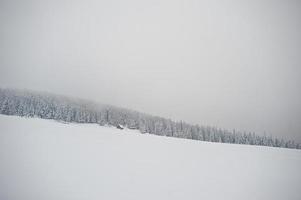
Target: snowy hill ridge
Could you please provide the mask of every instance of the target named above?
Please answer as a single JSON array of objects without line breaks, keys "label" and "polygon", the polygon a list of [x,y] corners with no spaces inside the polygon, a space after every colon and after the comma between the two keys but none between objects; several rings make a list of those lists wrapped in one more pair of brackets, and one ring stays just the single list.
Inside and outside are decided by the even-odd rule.
[{"label": "snowy hill ridge", "polygon": [[151,135],[139,134],[137,130],[120,130],[116,128],[89,124],[70,123],[66,124],[43,119],[0,115],[0,178],[0,200],[7,200],[97,200],[101,199],[112,200],[122,199],[127,200],[164,200],[168,199],[177,200],[187,199],[192,200],[206,199],[211,200],[300,200],[301,170],[301,151],[293,149],[271,148],[260,146],[238,145],[204,142]]},{"label": "snowy hill ridge", "polygon": [[189,139],[213,142],[241,144],[280,147],[301,149],[301,145],[289,140],[280,139],[269,136],[260,136],[253,133],[243,133],[235,130],[231,131],[208,126],[191,125],[182,121],[177,122],[167,119],[113,106],[95,103],[90,101],[66,97],[47,93],[24,90],[8,89],[0,89],[0,114],[42,118],[47,119],[52,119],[65,122],[90,123],[95,123],[101,125],[122,126],[138,130],[142,133],[147,133],[172,137],[185,138]]}]

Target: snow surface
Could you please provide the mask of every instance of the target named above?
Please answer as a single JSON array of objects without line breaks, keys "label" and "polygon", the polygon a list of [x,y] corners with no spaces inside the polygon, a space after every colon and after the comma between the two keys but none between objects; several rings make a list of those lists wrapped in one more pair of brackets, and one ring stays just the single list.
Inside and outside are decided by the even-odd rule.
[{"label": "snow surface", "polygon": [[104,127],[94,124],[64,124],[49,120],[16,117],[0,115],[0,200],[74,200],[127,199],[131,200],[160,199],[198,199],[222,199],[237,200],[248,199],[257,200],[280,199],[301,200],[301,150],[253,146],[211,143],[143,134],[137,132],[133,130],[121,130],[110,127]]}]

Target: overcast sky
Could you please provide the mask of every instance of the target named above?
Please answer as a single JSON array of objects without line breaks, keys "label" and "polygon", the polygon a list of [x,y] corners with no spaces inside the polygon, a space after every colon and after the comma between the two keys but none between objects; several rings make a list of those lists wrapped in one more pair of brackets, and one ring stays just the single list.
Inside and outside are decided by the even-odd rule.
[{"label": "overcast sky", "polygon": [[177,0],[113,0],[77,1],[51,0],[47,1],[19,0],[0,0],[0,87],[25,88],[75,96],[133,109],[147,113],[203,125],[214,125],[222,128],[243,130],[270,134],[301,141],[301,1],[288,0],[284,1],[270,0],[225,1]]}]

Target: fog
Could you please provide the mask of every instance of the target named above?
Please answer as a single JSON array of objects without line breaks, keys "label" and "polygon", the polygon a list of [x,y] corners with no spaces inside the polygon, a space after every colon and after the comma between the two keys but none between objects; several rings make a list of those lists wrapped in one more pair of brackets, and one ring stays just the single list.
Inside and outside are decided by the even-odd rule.
[{"label": "fog", "polygon": [[147,113],[203,125],[211,125],[223,128],[249,131],[301,141],[301,37],[301,2],[292,0],[282,1],[263,0],[235,1],[163,0],[145,1],[141,0],[97,1],[68,1],[60,0],[36,1],[30,0],[26,1],[0,0],[0,87],[21,88],[45,91],[89,99],[99,102],[133,109]]}]

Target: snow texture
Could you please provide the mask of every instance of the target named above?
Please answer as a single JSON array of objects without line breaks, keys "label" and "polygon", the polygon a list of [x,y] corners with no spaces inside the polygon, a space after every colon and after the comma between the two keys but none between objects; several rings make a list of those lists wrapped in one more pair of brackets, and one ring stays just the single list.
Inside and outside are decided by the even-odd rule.
[{"label": "snow texture", "polygon": [[48,120],[0,115],[0,200],[78,200],[121,199],[136,200],[171,199],[175,200],[192,199],[255,200],[275,200],[279,199],[301,200],[300,186],[301,182],[301,150],[259,146],[237,145],[206,142],[145,134],[139,134],[137,130],[122,130],[112,127],[100,126],[96,124],[66,124]]}]

